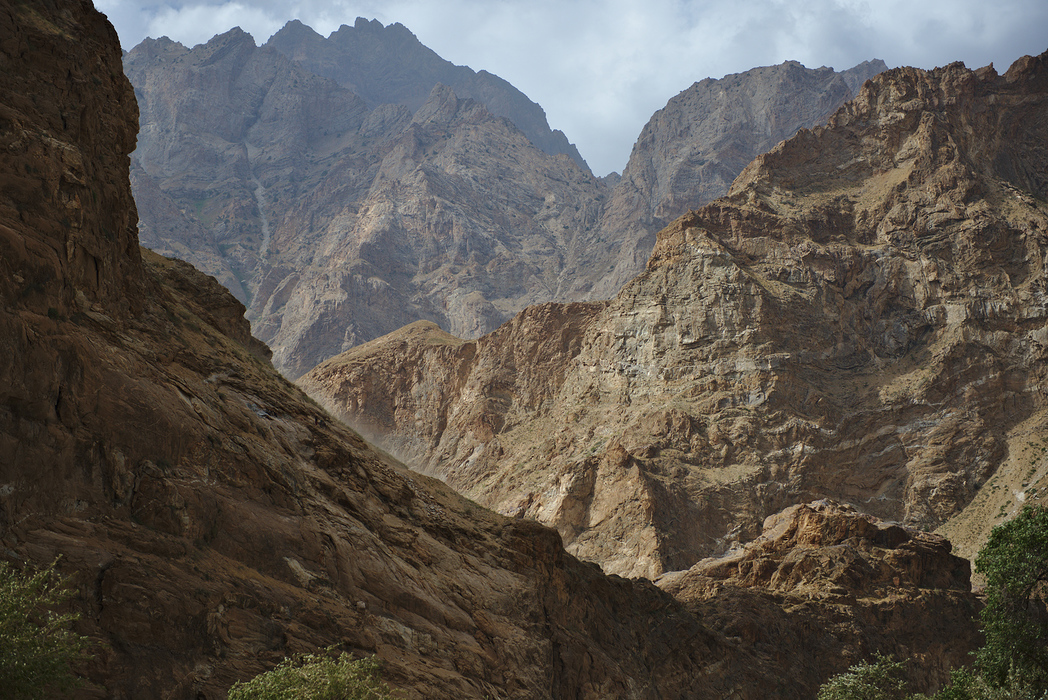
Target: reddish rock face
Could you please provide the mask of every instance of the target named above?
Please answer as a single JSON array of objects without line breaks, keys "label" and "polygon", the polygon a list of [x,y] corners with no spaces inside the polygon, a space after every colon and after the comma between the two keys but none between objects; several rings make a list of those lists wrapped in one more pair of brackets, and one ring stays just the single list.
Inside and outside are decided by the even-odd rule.
[{"label": "reddish rock face", "polygon": [[[502,513],[526,516],[557,527],[570,551],[617,574],[649,576],[680,569],[758,535],[763,518],[785,507],[825,496],[852,503],[871,514],[925,528],[934,528],[968,504],[1010,451],[1045,426],[1046,277],[1043,260],[1048,251],[1048,166],[1042,145],[1048,136],[1047,58],[1020,59],[1005,75],[953,65],[931,71],[901,68],[876,77],[822,129],[804,130],[747,166],[727,196],[678,219],[660,233],[646,270],[607,305],[536,307],[478,341],[430,343],[426,335],[392,336],[325,363],[303,378],[302,386],[349,422],[385,432],[376,438],[419,468]],[[387,369],[377,377],[361,379],[371,362]]]}]

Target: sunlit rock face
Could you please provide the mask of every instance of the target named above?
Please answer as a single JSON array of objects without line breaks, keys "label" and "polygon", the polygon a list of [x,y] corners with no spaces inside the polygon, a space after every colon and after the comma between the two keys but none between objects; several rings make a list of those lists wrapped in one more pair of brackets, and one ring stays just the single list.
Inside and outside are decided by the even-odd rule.
[{"label": "sunlit rock face", "polygon": [[413,464],[501,513],[531,518],[557,527],[570,551],[617,574],[651,576],[685,567],[757,535],[764,517],[793,504],[829,497],[854,504],[866,513],[924,528],[936,526],[965,506],[1004,459],[1020,432],[1043,422],[1046,329],[1045,260],[1048,219],[1046,57],[1019,59],[1005,75],[955,64],[931,71],[899,69],[880,74],[830,118],[828,126],[800,132],[746,166],[727,196],[679,218],[660,232],[646,269],[607,304],[537,306],[475,342],[460,342],[423,326],[380,340],[320,366],[301,381],[313,395]]}]

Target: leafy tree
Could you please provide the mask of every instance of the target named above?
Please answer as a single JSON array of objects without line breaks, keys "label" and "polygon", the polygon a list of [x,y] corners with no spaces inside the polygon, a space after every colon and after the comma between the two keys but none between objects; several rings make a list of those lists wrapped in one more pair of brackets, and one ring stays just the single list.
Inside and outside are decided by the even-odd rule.
[{"label": "leafy tree", "polygon": [[72,595],[65,580],[55,572],[55,561],[41,571],[16,571],[6,562],[0,560],[0,691],[4,696],[25,699],[52,698],[58,693],[67,691],[79,683],[70,670],[71,664],[84,658],[88,640],[68,628],[78,615],[55,612]]},{"label": "leafy tree", "polygon": [[227,700],[390,700],[394,698],[389,689],[378,677],[379,663],[372,657],[355,660],[345,653],[335,657],[329,647],[326,654],[308,654],[286,659],[271,671],[262,674],[247,682],[239,682],[230,687]]},{"label": "leafy tree", "polygon": [[980,616],[986,639],[985,645],[976,653],[976,665],[980,673],[991,685],[1003,686],[1012,674],[1029,685],[1039,694],[1048,690],[1048,617],[1045,610],[1045,583],[1048,579],[1048,508],[1026,505],[1017,517],[994,528],[986,544],[975,559],[976,571],[985,575],[987,602]]},{"label": "leafy tree", "polygon": [[816,700],[902,700],[905,696],[906,682],[900,677],[903,671],[904,663],[895,661],[889,656],[877,654],[875,663],[862,662],[853,666],[846,672],[836,675],[820,687]]}]

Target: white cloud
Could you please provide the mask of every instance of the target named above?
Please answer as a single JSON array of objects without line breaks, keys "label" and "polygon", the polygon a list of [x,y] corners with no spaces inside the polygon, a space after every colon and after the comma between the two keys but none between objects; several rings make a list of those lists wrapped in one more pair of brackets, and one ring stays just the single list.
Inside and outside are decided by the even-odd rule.
[{"label": "white cloud", "polygon": [[598,174],[621,169],[644,122],[671,97],[698,80],[795,59],[810,67],[826,65],[842,70],[868,59],[881,58],[891,65],[912,65],[929,68],[961,59],[972,68],[994,62],[1001,73],[1020,55],[1048,50],[1048,3],[1038,0],[926,0],[726,0],[368,0],[97,0],[98,8],[109,15],[128,50],[146,36],[165,35],[190,46],[239,25],[261,44],[287,21],[295,17],[325,36],[360,16],[386,23],[401,22],[426,45],[451,62],[499,74],[545,108],[552,126],[564,130]]}]

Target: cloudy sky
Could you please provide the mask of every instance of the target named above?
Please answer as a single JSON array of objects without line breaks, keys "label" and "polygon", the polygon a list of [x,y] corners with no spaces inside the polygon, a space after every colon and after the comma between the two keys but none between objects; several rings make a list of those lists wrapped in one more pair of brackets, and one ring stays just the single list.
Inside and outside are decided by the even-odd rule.
[{"label": "cloudy sky", "polygon": [[400,22],[445,59],[502,76],[544,108],[551,126],[565,131],[598,176],[623,169],[637,135],[655,110],[696,81],[796,59],[811,68],[827,65],[841,71],[867,59],[882,58],[889,66],[910,65],[928,69],[959,60],[974,69],[992,62],[1001,73],[1018,57],[1048,51],[1048,3],[1043,0],[710,0],[94,0],[114,24],[126,50],[148,37],[167,36],[190,47],[238,25],[261,43],[295,17],[325,36],[359,16],[387,23]]}]

